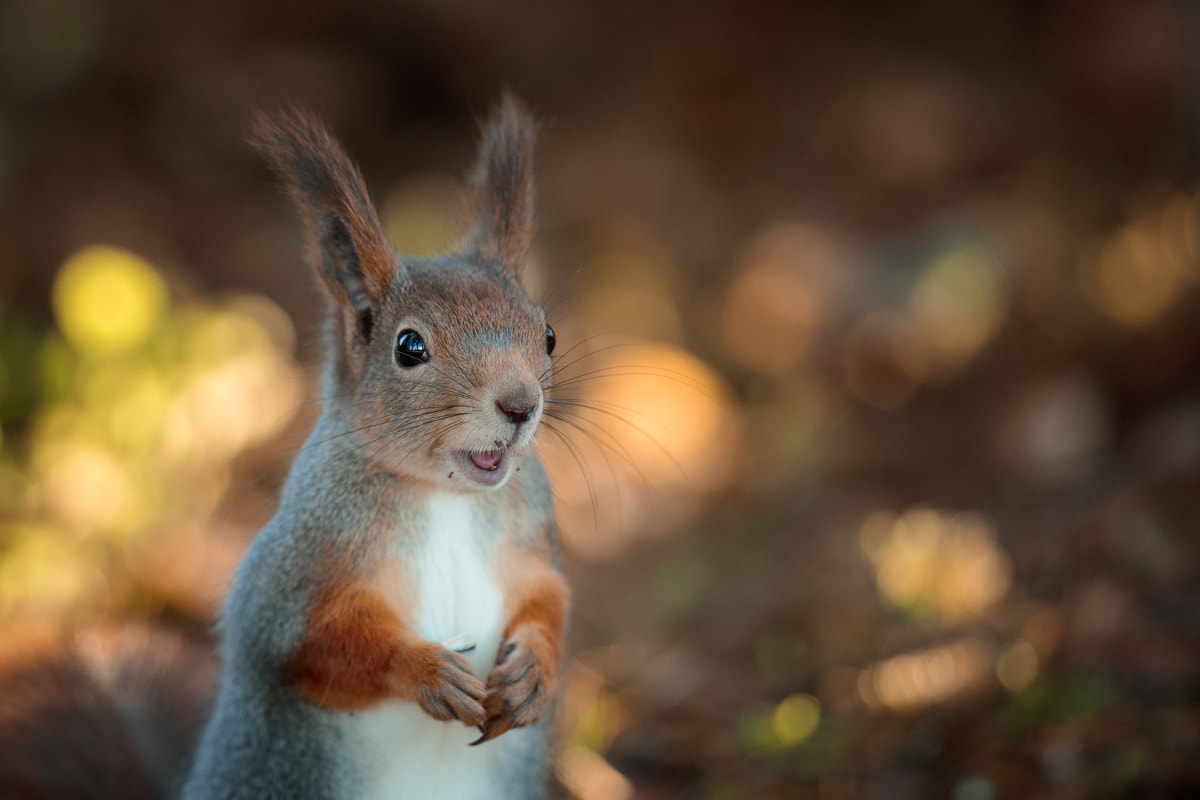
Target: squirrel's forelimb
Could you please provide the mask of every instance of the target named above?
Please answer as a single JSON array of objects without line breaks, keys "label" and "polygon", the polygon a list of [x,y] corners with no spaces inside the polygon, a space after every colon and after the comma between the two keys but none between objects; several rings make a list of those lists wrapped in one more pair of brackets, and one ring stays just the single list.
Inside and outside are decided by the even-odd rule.
[{"label": "squirrel's forelimb", "polygon": [[360,710],[392,697],[416,702],[431,716],[440,720],[458,719],[469,725],[478,725],[484,718],[485,685],[472,673],[469,662],[461,655],[419,637],[372,588],[346,585],[324,595],[311,611],[303,641],[284,666],[289,685],[312,702],[331,709]]}]

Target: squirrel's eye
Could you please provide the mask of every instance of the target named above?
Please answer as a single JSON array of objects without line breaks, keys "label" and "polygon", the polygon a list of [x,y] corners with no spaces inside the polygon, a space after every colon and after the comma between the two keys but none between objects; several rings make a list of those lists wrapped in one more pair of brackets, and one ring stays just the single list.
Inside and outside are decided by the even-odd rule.
[{"label": "squirrel's eye", "polygon": [[555,347],[556,341],[555,331],[547,324],[545,333],[546,337],[546,343],[547,355],[552,354]]},{"label": "squirrel's eye", "polygon": [[420,334],[411,329],[405,329],[399,333],[395,351],[396,362],[402,367],[409,368],[415,367],[429,360],[429,355],[424,341]]}]

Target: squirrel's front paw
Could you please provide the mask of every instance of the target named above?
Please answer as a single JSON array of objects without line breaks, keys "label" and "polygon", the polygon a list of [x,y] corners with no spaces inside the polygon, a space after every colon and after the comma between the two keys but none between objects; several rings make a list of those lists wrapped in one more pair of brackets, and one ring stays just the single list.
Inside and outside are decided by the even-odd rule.
[{"label": "squirrel's front paw", "polygon": [[446,721],[456,719],[472,726],[479,726],[486,719],[484,703],[488,693],[484,684],[474,673],[470,663],[464,656],[438,645],[431,645],[415,657],[422,661],[420,672],[422,679],[415,693],[415,700],[425,712],[435,719]]},{"label": "squirrel's front paw", "polygon": [[477,745],[495,738],[511,729],[536,724],[549,712],[554,699],[556,680],[555,667],[545,642],[537,636],[522,637],[518,635],[506,642],[494,667],[488,677],[485,705],[486,719],[480,726],[483,735],[472,745]]}]

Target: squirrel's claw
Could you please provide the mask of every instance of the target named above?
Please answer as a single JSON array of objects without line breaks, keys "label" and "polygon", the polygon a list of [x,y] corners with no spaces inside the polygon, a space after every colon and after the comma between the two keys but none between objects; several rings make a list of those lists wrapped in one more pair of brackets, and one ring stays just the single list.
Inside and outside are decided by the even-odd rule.
[{"label": "squirrel's claw", "polygon": [[486,698],[484,702],[485,718],[480,727],[483,735],[471,745],[477,745],[496,738],[511,730],[535,724],[548,713],[553,702],[554,675],[546,666],[546,661],[539,656],[537,647],[519,646],[517,642],[510,640],[502,650],[497,663],[488,677]]},{"label": "squirrel's claw", "polygon": [[469,746],[476,746],[490,740],[493,737],[489,731],[486,723],[480,723],[477,727],[482,734],[479,738],[471,742]]},{"label": "squirrel's claw", "polygon": [[508,719],[502,716],[491,716],[478,726],[483,735],[480,738],[470,743],[470,746],[475,746],[497,738],[501,735],[518,726]]}]

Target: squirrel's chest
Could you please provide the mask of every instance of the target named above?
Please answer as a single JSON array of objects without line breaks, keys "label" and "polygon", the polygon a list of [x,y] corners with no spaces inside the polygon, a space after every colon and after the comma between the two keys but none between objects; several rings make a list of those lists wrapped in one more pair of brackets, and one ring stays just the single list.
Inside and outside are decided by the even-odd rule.
[{"label": "squirrel's chest", "polygon": [[430,641],[441,643],[461,651],[474,644],[465,654],[471,661],[478,676],[485,681],[498,651],[503,630],[503,599],[497,583],[492,547],[477,507],[468,497],[439,493],[431,498],[412,557],[415,594],[413,614],[418,634]]},{"label": "squirrel's chest", "polygon": [[[507,797],[501,777],[505,761],[503,754],[519,737],[507,734],[514,741],[493,743],[477,748],[468,746],[480,732],[457,721],[436,721],[411,702],[393,700],[343,718],[357,775],[354,795],[362,800],[399,800],[428,797],[443,800],[489,800]],[[498,587],[484,520],[469,499],[450,495],[435,495],[404,556],[412,569],[407,570],[411,610],[417,633],[424,639],[461,649],[466,642],[475,646],[466,654],[478,676],[485,681],[497,655],[504,626],[503,599]]]}]

